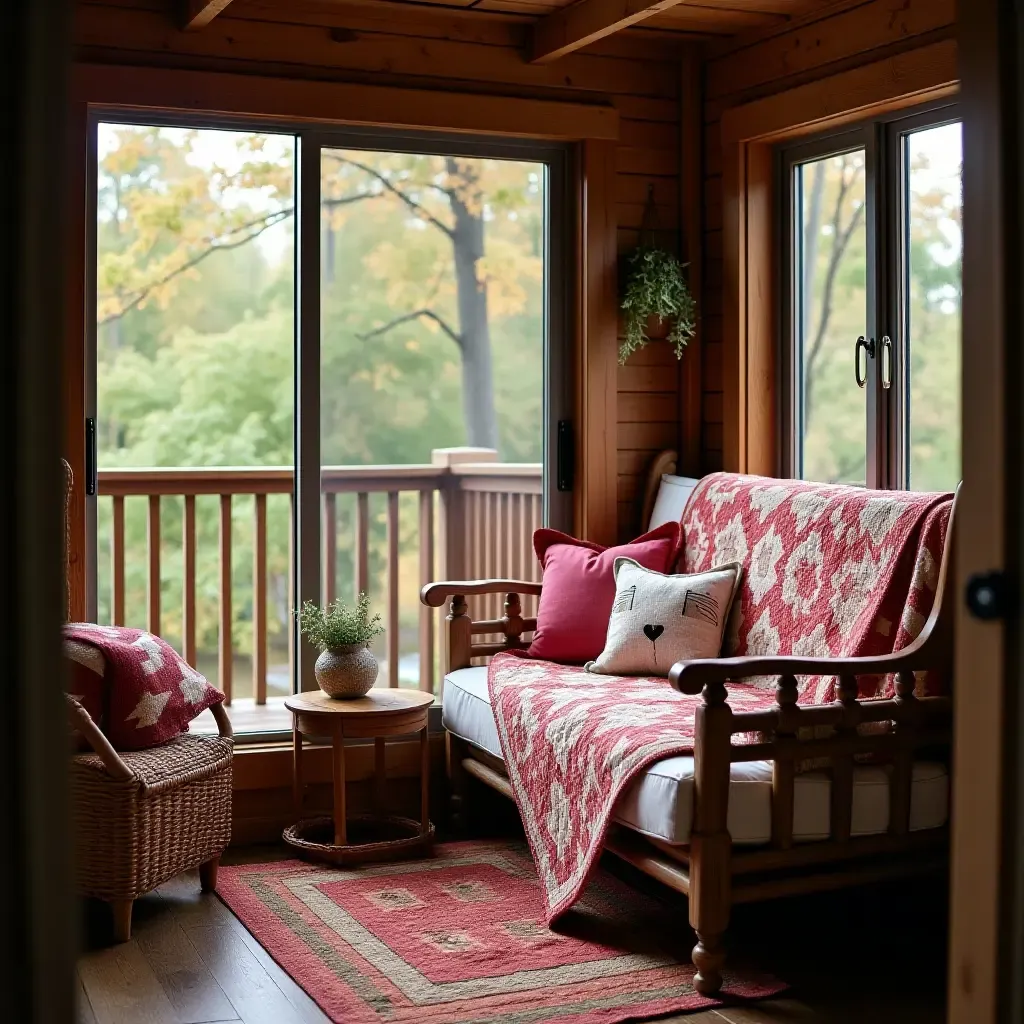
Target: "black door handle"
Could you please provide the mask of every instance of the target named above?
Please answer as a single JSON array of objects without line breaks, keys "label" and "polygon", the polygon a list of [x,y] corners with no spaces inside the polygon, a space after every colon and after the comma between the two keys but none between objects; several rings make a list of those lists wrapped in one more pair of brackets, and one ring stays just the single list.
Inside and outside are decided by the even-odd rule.
[{"label": "black door handle", "polygon": [[573,490],[574,482],[574,440],[571,420],[559,420],[557,424],[556,467],[556,480],[557,490],[561,492],[569,492]]},{"label": "black door handle", "polygon": [[96,495],[98,488],[97,442],[96,437],[96,423],[94,418],[88,417],[85,422],[85,491],[88,496]]},{"label": "black door handle", "polygon": [[[855,379],[859,388],[865,388],[867,377],[867,357],[873,358],[875,354],[875,339],[866,340],[864,336],[859,336],[855,345]],[[865,365],[864,374],[862,375],[860,369],[860,353],[863,348],[865,355]]]}]

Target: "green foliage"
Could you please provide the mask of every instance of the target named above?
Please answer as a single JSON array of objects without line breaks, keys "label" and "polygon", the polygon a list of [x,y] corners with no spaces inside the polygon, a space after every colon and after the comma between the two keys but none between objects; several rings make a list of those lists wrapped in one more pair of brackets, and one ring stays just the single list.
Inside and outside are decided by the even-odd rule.
[{"label": "green foliage", "polygon": [[684,266],[676,257],[664,250],[652,247],[639,247],[631,254],[628,261],[629,274],[621,305],[625,313],[625,338],[620,345],[619,362],[624,364],[630,355],[648,343],[647,322],[651,315],[672,323],[667,340],[674,347],[677,357],[681,359],[684,346],[693,335],[695,328],[695,303],[684,278]]},{"label": "green foliage", "polygon": [[351,607],[339,600],[321,607],[310,601],[306,602],[301,609],[295,612],[302,632],[312,643],[323,651],[356,644],[368,644],[384,631],[379,613],[370,617],[370,603],[368,595],[364,592],[358,596],[355,607]]},{"label": "green foliage", "polygon": [[[97,387],[99,467],[290,467],[294,459],[294,310],[291,142],[241,133],[101,125],[98,173]],[[540,462],[543,436],[543,167],[518,161],[473,161],[481,185],[472,195],[461,186],[465,163],[450,168],[441,156],[337,151],[324,155],[321,230],[320,442],[323,465],[429,463],[432,449],[467,444],[460,349],[433,321],[421,318],[383,329],[400,314],[427,307],[459,331],[452,242],[438,224],[449,225],[455,195],[483,212],[484,252],[478,275],[486,290],[500,459],[513,462]],[[220,616],[219,496],[196,498],[196,638],[204,673],[216,679]],[[246,696],[253,636],[253,498],[239,494],[232,500],[232,649],[236,652],[235,696]],[[287,658],[291,611],[289,592],[290,496],[270,495],[267,502],[268,629],[272,671]],[[161,634],[174,645],[182,642],[182,498],[167,495],[161,499]],[[146,498],[129,497],[125,503],[125,606],[129,625],[145,627],[148,580]],[[419,536],[417,494],[401,494],[401,652],[416,647]],[[354,495],[338,495],[336,593],[352,594],[356,572]],[[372,608],[383,602],[387,527],[383,496],[370,495],[368,591]],[[100,498],[97,543],[99,621],[111,621],[112,509],[110,498]],[[391,182],[419,206],[418,214],[380,181]]]}]

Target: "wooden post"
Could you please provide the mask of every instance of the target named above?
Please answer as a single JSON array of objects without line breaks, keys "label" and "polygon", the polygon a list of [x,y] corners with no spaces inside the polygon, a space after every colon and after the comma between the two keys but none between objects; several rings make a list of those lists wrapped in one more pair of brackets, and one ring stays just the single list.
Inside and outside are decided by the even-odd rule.
[{"label": "wooden post", "polygon": [[266,704],[267,632],[267,562],[266,541],[267,523],[266,494],[255,494],[254,530],[253,535],[253,655],[252,659],[253,679],[253,693],[256,705]]},{"label": "wooden post", "polygon": [[336,598],[337,552],[337,520],[336,495],[332,492],[323,494],[323,539],[324,599],[325,603],[333,603]]},{"label": "wooden post", "polygon": [[[844,842],[849,840],[851,834],[853,791],[853,759],[851,755],[835,755],[832,760],[831,809],[831,833],[833,841]],[[837,736],[849,736],[855,734],[859,718],[859,706],[857,702],[858,688],[856,677],[851,675],[840,676],[838,696],[843,708],[843,720],[836,730]]]},{"label": "wooden post", "polygon": [[369,561],[369,497],[367,492],[358,492],[357,497],[355,543],[355,597],[358,598],[359,594],[368,591]]},{"label": "wooden post", "polygon": [[148,518],[147,523],[149,566],[148,610],[147,629],[150,633],[159,635],[161,628],[161,587],[160,548],[161,533],[160,520],[160,495],[150,495],[148,501]]},{"label": "wooden post", "polygon": [[113,500],[112,571],[113,586],[112,605],[114,626],[123,626],[125,622],[125,540],[124,495],[114,495]]},{"label": "wooden post", "polygon": [[462,762],[467,753],[467,743],[446,730],[445,736],[446,744],[446,765],[449,784],[449,823],[453,832],[458,833],[466,829],[466,790],[468,783],[468,777]]},{"label": "wooden post", "polygon": [[225,703],[230,704],[232,696],[233,652],[232,574],[232,494],[221,494],[220,499],[220,616],[219,643],[219,662],[218,667],[220,687],[225,696]]},{"label": "wooden post", "polygon": [[[421,586],[433,581],[434,563],[434,531],[433,510],[434,494],[432,490],[422,490],[419,494],[419,573]],[[427,692],[434,692],[434,617],[433,610],[421,604],[419,608],[419,687]]]},{"label": "wooden post", "polygon": [[182,649],[183,658],[190,665],[195,667],[196,661],[196,530],[195,495],[189,494],[184,496],[183,539]]},{"label": "wooden post", "polygon": [[399,511],[399,492],[392,491],[387,494],[386,534],[387,552],[387,592],[386,633],[388,668],[388,682],[390,687],[399,687]]},{"label": "wooden post", "polygon": [[731,710],[726,702],[725,684],[714,682],[703,689],[703,702],[696,710],[694,753],[696,771],[694,783],[694,826],[690,847],[689,919],[698,939],[691,956],[697,970],[693,985],[702,995],[711,996],[718,992],[722,984],[721,970],[725,959],[722,941],[729,919],[731,896],[731,838],[727,829],[728,794],[730,777]]},{"label": "wooden post", "polygon": [[[795,789],[795,761],[791,758],[785,759],[777,757],[773,762],[772,785],[772,843],[778,849],[789,849],[793,842],[793,820]],[[797,732],[795,720],[798,691],[795,676],[781,676],[776,689],[776,700],[779,707],[779,723],[775,732],[780,739],[794,737]]]},{"label": "wooden post", "polygon": [[902,671],[897,674],[895,699],[899,707],[900,716],[895,724],[896,746],[893,761],[890,788],[890,810],[889,833],[897,835],[906,835],[909,831],[912,785],[914,743],[919,705],[915,695],[915,677],[913,672]]},{"label": "wooden post", "polygon": [[446,674],[461,668],[469,667],[471,663],[472,623],[465,599],[462,595],[454,595],[450,604],[450,612],[447,618],[448,627],[446,631],[447,641]]}]

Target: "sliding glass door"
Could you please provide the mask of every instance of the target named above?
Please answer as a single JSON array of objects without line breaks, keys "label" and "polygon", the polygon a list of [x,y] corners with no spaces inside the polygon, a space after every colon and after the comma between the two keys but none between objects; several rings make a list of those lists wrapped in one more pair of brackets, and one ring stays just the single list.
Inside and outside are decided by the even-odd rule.
[{"label": "sliding glass door", "polygon": [[[297,635],[293,612],[304,600],[350,602],[364,592],[387,630],[375,646],[383,684],[435,689],[438,683],[438,615],[418,606],[419,586],[438,575],[535,577],[531,532],[543,523],[569,528],[572,478],[567,465],[555,481],[557,424],[568,422],[564,261],[565,151],[551,146],[436,137],[270,130],[262,126],[138,118],[127,122],[112,115],[96,120],[93,356],[88,411],[89,514],[93,525],[91,614],[98,622],[138,626],[162,634],[227,694],[238,733],[269,734],[290,725],[279,700],[295,689],[314,686],[311,652]],[[497,619],[502,612],[495,598],[476,610]]]},{"label": "sliding glass door", "polygon": [[959,429],[961,230],[960,219],[961,131],[955,108],[947,104],[868,124],[779,151],[781,245],[784,253],[781,316],[782,472],[807,479],[897,488],[952,489],[960,478]]},{"label": "sliding glass door", "polygon": [[[551,189],[562,190],[562,152],[521,146],[469,145],[461,139],[428,146],[423,138],[339,136],[320,139],[319,280],[320,284],[319,393],[321,521],[321,597],[349,600],[365,592],[387,628],[379,651],[382,677],[391,684],[435,688],[434,614],[418,603],[418,588],[440,570],[468,577],[536,577],[531,532],[548,520],[567,528],[565,494],[545,485],[545,420],[565,419],[558,355],[564,336],[551,305],[553,233],[549,211]],[[485,602],[490,618],[501,614],[496,597]],[[463,525],[441,531],[442,517]]]}]

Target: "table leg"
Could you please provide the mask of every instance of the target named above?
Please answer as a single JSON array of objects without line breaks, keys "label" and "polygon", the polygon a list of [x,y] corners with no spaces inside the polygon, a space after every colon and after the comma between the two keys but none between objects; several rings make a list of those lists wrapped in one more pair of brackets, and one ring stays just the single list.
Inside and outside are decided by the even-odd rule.
[{"label": "table leg", "polygon": [[429,755],[428,730],[425,725],[421,733],[420,751],[421,755],[421,834],[427,834],[429,830]]},{"label": "table leg", "polygon": [[386,776],[385,741],[384,737],[375,737],[375,763],[374,788],[375,810],[377,814],[384,815],[386,800]]},{"label": "table leg", "polygon": [[339,727],[335,732],[333,738],[333,775],[334,797],[334,845],[346,845],[346,802],[345,779],[345,754],[344,739],[342,731]]},{"label": "table leg", "polygon": [[303,801],[303,787],[302,764],[303,740],[296,721],[293,725],[293,809],[297,819],[301,818]]}]

